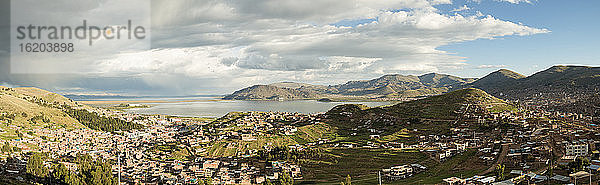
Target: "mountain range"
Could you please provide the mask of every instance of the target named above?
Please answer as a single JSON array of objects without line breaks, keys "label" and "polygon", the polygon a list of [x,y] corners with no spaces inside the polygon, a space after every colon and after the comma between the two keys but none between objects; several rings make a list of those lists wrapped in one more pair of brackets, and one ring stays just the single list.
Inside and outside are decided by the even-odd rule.
[{"label": "mountain range", "polygon": [[444,74],[431,73],[419,76],[393,74],[370,80],[350,81],[343,84],[325,86],[291,82],[284,82],[265,85],[256,85],[236,91],[232,94],[226,96],[222,99],[237,100],[287,100],[310,99],[342,99],[346,100],[350,99],[371,99],[394,98],[411,98],[435,95],[441,94],[475,81],[473,78],[462,78]]},{"label": "mountain range", "polygon": [[544,93],[563,92],[567,91],[579,94],[577,91],[581,92],[590,93],[598,92],[598,88],[600,87],[600,67],[574,66],[554,66],[550,68],[536,73],[530,76],[526,77],[515,72],[503,69],[492,73],[468,85],[469,86],[485,90],[495,95],[501,93],[510,99],[510,96],[517,97],[533,93]]},{"label": "mountain range", "polygon": [[504,99],[514,101],[523,101],[527,100],[540,102],[544,102],[549,110],[557,110],[596,115],[600,115],[600,67],[578,66],[555,66],[529,76],[525,76],[511,70],[503,69],[493,72],[481,78],[463,78],[450,75],[431,73],[419,76],[392,74],[369,80],[350,81],[343,84],[333,85],[315,85],[302,83],[286,82],[264,85],[257,85],[242,89],[224,97],[223,99],[238,100],[297,100],[301,99],[328,100],[405,100],[418,99],[466,88],[477,88],[483,90],[492,95]]}]

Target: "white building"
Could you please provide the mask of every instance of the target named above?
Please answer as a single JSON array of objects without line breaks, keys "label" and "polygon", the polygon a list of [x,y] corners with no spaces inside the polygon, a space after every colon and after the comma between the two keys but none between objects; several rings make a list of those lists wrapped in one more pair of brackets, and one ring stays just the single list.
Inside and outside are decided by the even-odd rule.
[{"label": "white building", "polygon": [[584,143],[570,143],[572,144],[567,144],[565,148],[567,157],[568,156],[587,156],[588,154],[588,144]]}]

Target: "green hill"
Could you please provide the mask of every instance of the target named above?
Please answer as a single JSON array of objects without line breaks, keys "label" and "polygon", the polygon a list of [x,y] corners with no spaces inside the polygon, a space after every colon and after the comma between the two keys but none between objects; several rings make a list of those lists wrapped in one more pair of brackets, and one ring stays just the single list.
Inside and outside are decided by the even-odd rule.
[{"label": "green hill", "polygon": [[118,130],[127,130],[143,127],[141,125],[110,117],[101,116],[94,112],[97,108],[81,105],[61,95],[33,87],[11,88],[0,86],[0,140],[5,140],[25,137],[32,138],[37,137],[36,132],[58,129],[73,129],[88,128],[112,132]]},{"label": "green hill", "polygon": [[35,135],[35,129],[51,129],[64,128],[69,129],[86,128],[83,125],[59,109],[52,107],[46,100],[49,102],[60,102],[70,104],[68,100],[60,95],[37,89],[29,88],[14,88],[0,87],[0,131],[0,139],[2,140],[18,138],[19,135],[25,133],[32,133]]},{"label": "green hill", "polygon": [[582,90],[586,91],[600,87],[600,67],[576,66],[554,66],[550,68],[536,73],[530,76],[526,77],[515,72],[503,69],[492,73],[468,85],[468,86],[482,89],[494,94],[501,93],[516,96],[526,96],[530,94],[545,93],[556,91],[571,91]]},{"label": "green hill", "polygon": [[513,106],[502,100],[492,96],[482,90],[473,88],[468,88],[450,92],[445,94],[407,102],[400,103],[392,106],[383,107],[367,108],[363,106],[350,104],[337,106],[326,113],[326,117],[329,123],[340,130],[342,135],[352,133],[369,133],[364,130],[374,129],[383,135],[392,134],[406,128],[417,128],[421,129],[426,128],[436,130],[445,130],[450,124],[460,121],[464,123],[463,116],[470,113],[485,114],[493,112],[512,111],[516,110]]},{"label": "green hill", "polygon": [[33,87],[21,87],[19,88],[12,88],[16,91],[15,92],[20,94],[32,97],[35,97],[47,102],[55,104],[62,104],[72,106],[78,106],[74,101],[59,94],[58,94],[41,89]]},{"label": "green hill", "polygon": [[546,103],[546,109],[551,110],[555,110],[591,115],[596,117],[600,116],[600,112],[597,107],[600,107],[600,71],[600,67],[576,66],[554,66],[550,68],[536,73],[527,77],[505,70],[497,71],[470,84],[470,87],[480,88],[493,95],[508,100],[526,100],[543,103],[552,100],[552,103]]},{"label": "green hill", "polygon": [[230,100],[281,100],[304,99],[314,99],[320,96],[313,92],[303,91],[291,88],[275,86],[271,85],[255,85],[250,87],[239,90],[230,95],[224,97],[223,99]]},{"label": "green hill", "polygon": [[467,85],[467,86],[481,89],[484,89],[488,91],[496,91],[500,90],[504,87],[510,85],[514,83],[519,79],[525,78],[525,76],[510,70],[505,69],[501,69],[501,70],[496,71],[489,74],[482,78],[477,80],[472,83]]}]

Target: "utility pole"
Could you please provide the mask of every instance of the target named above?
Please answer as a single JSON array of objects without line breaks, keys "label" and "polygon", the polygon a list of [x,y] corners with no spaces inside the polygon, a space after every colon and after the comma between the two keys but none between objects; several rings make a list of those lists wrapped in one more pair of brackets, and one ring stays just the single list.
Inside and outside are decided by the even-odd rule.
[{"label": "utility pole", "polygon": [[118,170],[118,185],[120,185],[121,179],[121,167],[120,156],[120,152],[118,148],[118,141],[115,141],[115,151],[117,152],[117,156]]},{"label": "utility pole", "polygon": [[118,154],[118,185],[120,185],[121,175],[121,168],[120,155],[120,151]]},{"label": "utility pole", "polygon": [[378,171],[378,177],[379,185],[382,185],[381,176],[381,171]]}]

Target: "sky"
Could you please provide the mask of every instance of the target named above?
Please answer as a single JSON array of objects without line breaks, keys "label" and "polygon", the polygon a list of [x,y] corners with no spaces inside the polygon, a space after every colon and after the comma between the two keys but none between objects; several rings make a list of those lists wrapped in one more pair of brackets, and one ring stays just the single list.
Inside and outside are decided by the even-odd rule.
[{"label": "sky", "polygon": [[[51,74],[39,73],[17,74],[1,70],[0,84],[8,86],[35,86],[65,94],[179,95],[226,94],[250,85],[289,81],[328,85],[354,80],[372,79],[387,74],[419,75],[432,72],[467,77],[480,77],[504,67],[527,76],[555,65],[577,65],[600,66],[598,47],[600,23],[596,20],[600,15],[600,1],[590,0],[571,1],[543,0],[398,0],[381,1],[361,0],[271,0],[181,1],[153,0],[150,7],[151,37],[150,47],[129,47],[132,43],[112,43],[99,41],[98,45],[108,49],[97,50],[85,57],[86,72]],[[137,5],[130,1],[126,6],[115,0],[83,0],[76,3],[63,0],[62,12],[37,10],[43,17],[40,22],[62,19],[66,17],[75,18]],[[120,21],[125,16],[104,13],[102,19]],[[56,57],[39,59],[47,63],[66,60]],[[54,66],[60,68],[67,67],[60,64]]]}]

